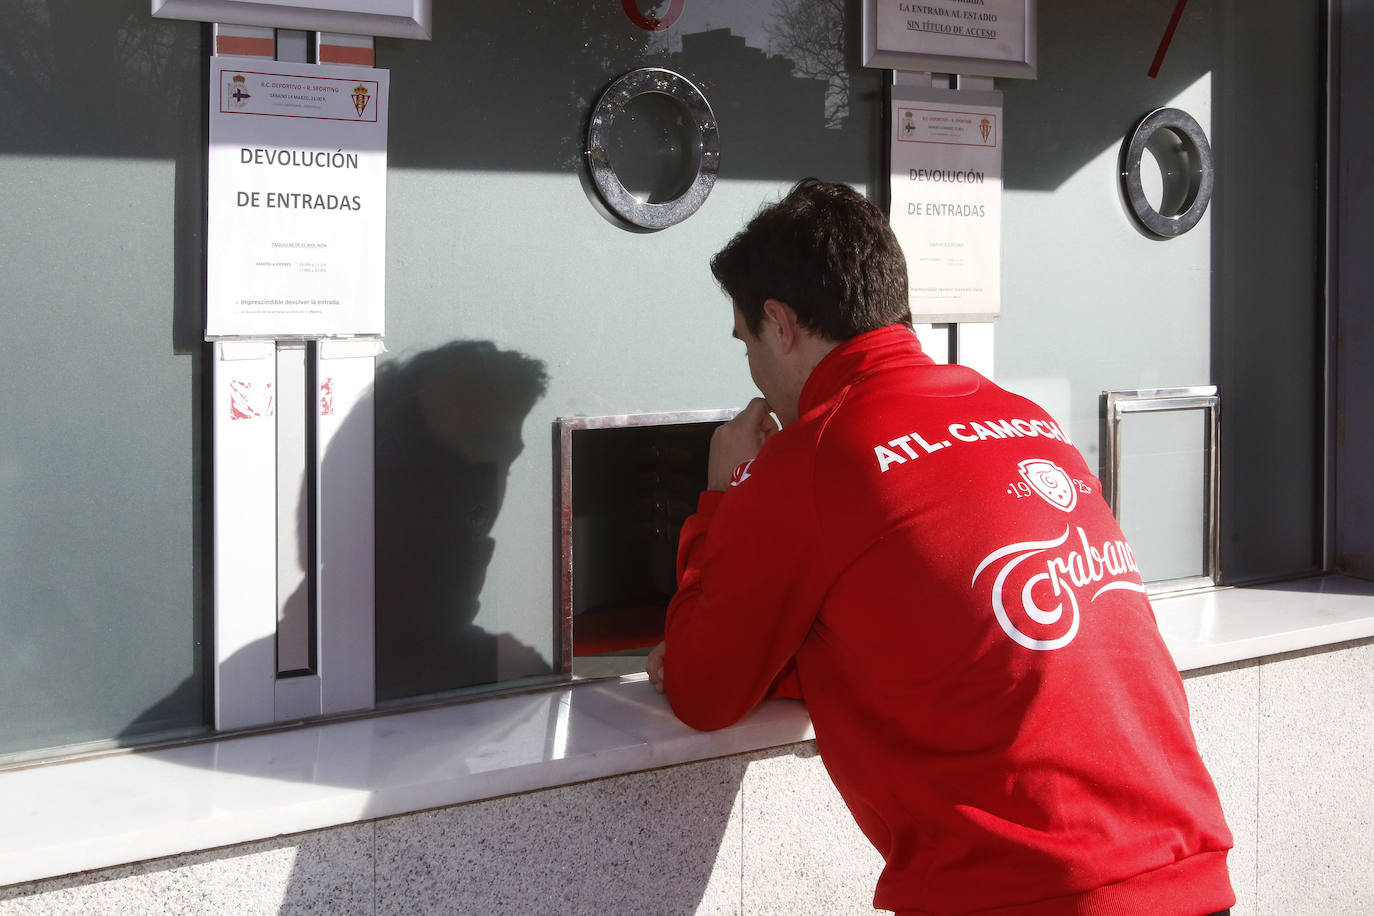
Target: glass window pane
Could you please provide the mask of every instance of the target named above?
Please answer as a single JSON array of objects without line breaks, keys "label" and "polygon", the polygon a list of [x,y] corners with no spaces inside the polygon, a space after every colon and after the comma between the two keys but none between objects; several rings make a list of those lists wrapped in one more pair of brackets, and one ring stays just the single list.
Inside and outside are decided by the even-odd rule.
[{"label": "glass window pane", "polygon": [[122,0],[96,4],[9,4],[0,38],[0,58],[13,68],[0,83],[0,234],[6,307],[0,342],[0,633],[0,754],[89,741],[127,740],[199,730],[204,724],[202,483],[202,351],[199,336],[204,103],[202,93],[203,48],[200,25],[150,20],[146,1]]},{"label": "glass window pane", "polygon": [[1121,442],[1119,519],[1146,582],[1206,575],[1206,539],[1207,457],[1205,448],[1208,411],[1201,410],[1130,412],[1121,417]]},{"label": "glass window pane", "polygon": [[[537,17],[512,17],[504,7],[465,8],[461,28],[436,21],[435,41],[387,44],[378,59],[418,92],[394,83],[390,129],[387,356],[379,375],[377,409],[377,662],[379,699],[393,699],[493,680],[505,682],[549,673],[558,665],[553,420],[558,417],[742,407],[754,394],[741,346],[730,340],[732,314],[706,263],[757,209],[807,174],[867,186],[883,169],[876,145],[883,119],[881,71],[849,69],[843,43],[828,39],[845,33],[840,4],[800,3],[804,24],[766,3],[687,4],[671,29],[643,31],[615,3],[546,5]],[[701,87],[719,122],[722,140],[719,178],[705,205],[686,221],[657,233],[630,232],[601,215],[579,178],[587,115],[607,83],[625,72],[650,65],[674,69]],[[617,164],[646,194],[672,191],[673,161],[631,161],[653,147],[632,134],[617,147]],[[681,136],[654,110],[641,126],[656,136]],[[807,43],[801,24],[825,39]]]},{"label": "glass window pane", "polygon": [[[1139,4],[1041,3],[1038,8],[1039,79],[998,81],[1005,109],[1003,312],[997,324],[996,371],[999,384],[1040,401],[1063,422],[1091,465],[1099,465],[1100,391],[1217,385],[1226,408],[1222,420],[1221,569],[1228,583],[1309,572],[1320,564],[1321,379],[1321,210],[1323,28],[1321,8],[1272,0],[1256,4],[1243,20],[1207,0],[1189,5],[1187,19],[1174,34],[1156,78],[1146,78],[1152,50],[1139,47],[1140,35],[1160,35],[1158,11]],[[1119,198],[1119,148],[1135,121],[1161,106],[1181,108],[1204,127],[1215,156],[1215,194],[1197,227],[1170,241],[1148,238],[1136,229]],[[1272,124],[1285,124],[1283,143],[1272,143]],[[1288,66],[1273,68],[1273,55],[1279,47]]]}]

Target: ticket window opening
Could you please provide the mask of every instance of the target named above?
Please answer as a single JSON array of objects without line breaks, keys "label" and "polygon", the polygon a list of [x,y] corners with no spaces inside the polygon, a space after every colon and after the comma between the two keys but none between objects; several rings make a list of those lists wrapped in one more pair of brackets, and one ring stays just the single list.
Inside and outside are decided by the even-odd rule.
[{"label": "ticket window opening", "polygon": [[559,421],[561,481],[561,596],[565,663],[575,678],[612,677],[644,671],[648,652],[663,639],[665,610],[676,589],[676,557],[680,530],[706,486],[709,447],[712,434],[734,411],[701,411],[683,413],[567,418]]}]

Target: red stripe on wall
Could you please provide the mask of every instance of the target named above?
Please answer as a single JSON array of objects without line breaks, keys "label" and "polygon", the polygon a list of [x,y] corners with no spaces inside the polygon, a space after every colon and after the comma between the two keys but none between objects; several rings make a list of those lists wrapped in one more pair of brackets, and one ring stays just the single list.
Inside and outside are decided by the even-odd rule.
[{"label": "red stripe on wall", "polygon": [[371,67],[375,61],[375,49],[370,47],[356,47],[337,45],[321,45],[319,49],[319,62],[324,63],[334,63],[366,66]]},{"label": "red stripe on wall", "polygon": [[1187,0],[1178,0],[1151,65],[1147,73],[1148,78],[1156,78],[1160,69],[1184,10]]},{"label": "red stripe on wall", "polygon": [[221,35],[216,37],[216,54],[222,54],[263,57],[270,58],[275,58],[275,42],[273,38],[256,38]]}]

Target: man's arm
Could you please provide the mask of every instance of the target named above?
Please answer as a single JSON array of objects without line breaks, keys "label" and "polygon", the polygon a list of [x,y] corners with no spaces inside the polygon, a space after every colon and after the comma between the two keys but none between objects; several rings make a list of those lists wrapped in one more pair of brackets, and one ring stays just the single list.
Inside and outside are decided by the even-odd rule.
[{"label": "man's arm", "polygon": [[711,440],[708,461],[708,490],[723,492],[738,482],[733,479],[736,469],[756,457],[768,439],[779,430],[767,402],[761,398],[754,398],[738,415],[715,430]]},{"label": "man's arm", "polygon": [[757,400],[714,436],[708,482],[715,487],[702,495],[697,513],[684,524],[679,549],[679,589],[668,609],[665,644],[653,652],[648,667],[651,681],[665,690],[677,716],[700,730],[719,728],[734,723],[762,699],[804,641],[818,609],[819,593],[815,588],[815,525],[810,496],[809,470],[770,449],[752,464],[747,464],[775,429],[764,402]]},{"label": "man's arm", "polygon": [[[725,492],[737,468],[756,457],[763,444],[778,428],[764,399],[756,398],[736,417],[717,428],[713,434],[708,455],[707,491]],[[660,692],[665,692],[664,677],[666,645],[666,639],[653,648],[646,661],[646,672],[652,685]],[[683,553],[680,549],[679,561]]]}]

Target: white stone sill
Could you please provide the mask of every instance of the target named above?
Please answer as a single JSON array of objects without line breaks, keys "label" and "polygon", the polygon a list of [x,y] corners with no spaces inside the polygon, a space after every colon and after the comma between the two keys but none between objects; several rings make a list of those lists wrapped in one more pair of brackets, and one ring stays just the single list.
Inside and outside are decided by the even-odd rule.
[{"label": "white stone sill", "polygon": [[1333,575],[1260,586],[1224,589],[1152,600],[1161,632],[1180,672],[1374,636],[1374,582]]},{"label": "white stone sill", "polygon": [[[0,773],[0,886],[407,813],[793,743],[813,737],[804,706],[794,701],[769,701],[732,728],[710,733],[695,732],[680,723],[640,674],[618,680],[566,685],[534,693],[490,698],[457,705],[151,751],[127,753]],[[1224,590],[1155,600],[1160,627],[1181,671],[1374,636],[1374,584],[1336,576],[1262,587]]]}]

